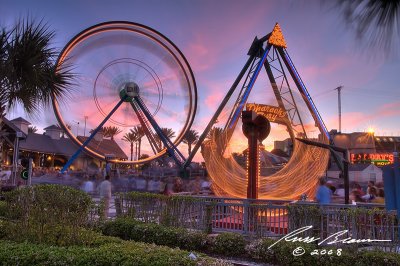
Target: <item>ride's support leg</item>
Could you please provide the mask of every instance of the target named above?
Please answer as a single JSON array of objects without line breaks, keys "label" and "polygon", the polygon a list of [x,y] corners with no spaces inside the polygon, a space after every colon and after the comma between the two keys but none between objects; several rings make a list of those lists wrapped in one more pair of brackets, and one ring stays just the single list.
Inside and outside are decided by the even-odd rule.
[{"label": "ride's support leg", "polygon": [[173,157],[174,160],[179,167],[182,167],[183,164],[186,160],[179,150],[178,150],[170,139],[164,135],[161,129],[150,113],[147,108],[144,104],[142,100],[139,96],[135,96],[134,99],[135,102],[146,117],[149,122],[160,138],[162,142],[167,150],[168,154]]},{"label": "ride's support leg", "polygon": [[314,103],[306,88],[289,55],[285,49],[280,47],[277,48],[277,49],[286,66],[289,71],[299,91],[305,100],[306,104],[312,115],[314,119],[317,123],[319,129],[325,136],[330,142],[331,138],[327,129]]},{"label": "ride's support leg", "polygon": [[101,130],[104,125],[108,120],[115,112],[121,105],[125,100],[127,97],[127,95],[123,97],[99,125],[92,133],[84,142],[80,147],[72,156],[64,166],[61,170],[61,173],[64,173],[68,168],[74,161],[84,149],[90,142],[97,133]]},{"label": "ride's support leg", "polygon": [[190,164],[201,145],[203,143],[211,129],[214,125],[222,111],[225,106],[236,89],[238,85],[241,80],[254,59],[254,56],[250,56],[245,64],[245,65],[234,82],[223,100],[204,131],[203,132],[199,138],[199,139],[196,144],[193,148],[191,154],[189,154],[187,159],[183,167],[184,168],[188,167]]},{"label": "ride's support leg", "polygon": [[260,60],[257,67],[254,72],[244,93],[237,107],[230,123],[229,126],[230,129],[235,126],[238,120],[240,115],[244,108],[245,103],[246,103],[252,89],[263,66],[265,61],[266,61],[271,45],[269,44],[268,43]]}]

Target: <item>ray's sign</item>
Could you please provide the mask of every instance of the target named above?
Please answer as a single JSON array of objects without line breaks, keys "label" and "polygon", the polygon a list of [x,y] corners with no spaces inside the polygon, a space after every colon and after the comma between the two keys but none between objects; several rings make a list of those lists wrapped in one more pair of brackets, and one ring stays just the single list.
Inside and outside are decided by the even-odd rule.
[{"label": "ray's sign", "polygon": [[282,108],[274,106],[261,104],[253,103],[250,103],[246,104],[246,110],[249,111],[253,111],[264,116],[265,117],[271,122],[286,125],[287,121],[287,116],[286,111]]},{"label": "ray's sign", "polygon": [[372,163],[378,166],[382,166],[390,164],[393,164],[394,160],[394,155],[389,153],[375,154],[370,154],[361,153],[357,154],[350,154],[350,159],[352,163],[368,163],[368,164]]}]

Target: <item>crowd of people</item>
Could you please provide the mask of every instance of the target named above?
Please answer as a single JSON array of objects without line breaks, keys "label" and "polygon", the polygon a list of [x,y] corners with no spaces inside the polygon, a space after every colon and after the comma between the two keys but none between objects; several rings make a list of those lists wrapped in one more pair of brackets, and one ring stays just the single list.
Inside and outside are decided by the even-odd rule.
[{"label": "crowd of people", "polygon": [[[355,204],[358,202],[370,203],[385,204],[385,197],[383,183],[381,182],[377,183],[376,185],[374,181],[369,181],[365,192],[361,186],[358,182],[353,182],[351,186],[350,199],[353,204]],[[344,185],[340,183],[337,187],[330,181],[326,181],[325,177],[319,180],[319,186],[316,195],[315,200],[321,204],[328,204],[332,202],[332,197],[343,198],[345,193],[344,190]]]}]

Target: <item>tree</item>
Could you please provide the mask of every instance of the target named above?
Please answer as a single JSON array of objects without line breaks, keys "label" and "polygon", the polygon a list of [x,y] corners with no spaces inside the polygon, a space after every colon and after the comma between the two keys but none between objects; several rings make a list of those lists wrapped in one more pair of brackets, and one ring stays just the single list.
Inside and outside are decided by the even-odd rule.
[{"label": "tree", "polygon": [[[171,140],[171,139],[175,137],[175,131],[174,133],[173,129],[169,128],[161,128],[161,130],[164,136]],[[155,140],[158,142],[159,146],[159,147],[163,147],[166,148],[161,144],[163,144],[161,140],[161,139],[157,133],[155,133],[154,136]]]},{"label": "tree", "polygon": [[138,141],[138,137],[136,133],[131,129],[130,132],[125,133],[125,134],[122,139],[122,140],[130,143],[131,160],[132,162],[133,160],[133,144],[137,142]]},{"label": "tree", "polygon": [[183,138],[183,142],[188,145],[188,154],[191,154],[191,148],[193,144],[196,144],[199,138],[199,135],[197,131],[190,129],[185,134]]},{"label": "tree", "polygon": [[110,137],[112,141],[114,139],[114,135],[115,136],[122,132],[123,131],[119,128],[115,126],[106,126],[102,128],[103,132],[103,136],[107,138]]},{"label": "tree", "polygon": [[55,35],[54,31],[49,30],[47,24],[42,21],[37,22],[29,18],[27,19],[21,19],[9,31],[4,28],[0,29],[0,106],[4,106],[7,111],[18,103],[22,104],[25,111],[31,115],[37,114],[44,107],[49,105],[53,96],[60,101],[69,94],[69,89],[75,76],[71,71],[71,66],[67,63],[57,69],[55,63],[59,53],[56,49],[50,46],[51,42]]},{"label": "tree", "polygon": [[[58,127],[62,129],[62,133],[61,137],[64,138],[65,137],[65,133],[66,133],[63,129],[60,124],[57,124]],[[70,124],[66,123],[65,125],[67,129],[71,131],[72,127]]]},{"label": "tree", "polygon": [[138,153],[137,158],[139,158],[141,157],[140,152],[141,154],[141,143],[143,136],[144,138],[145,133],[143,127],[140,125],[136,126],[131,130],[131,131],[135,133],[137,138],[138,146],[137,155]]},{"label": "tree", "polygon": [[400,8],[400,0],[354,0],[350,1],[346,0],[342,0],[334,2],[337,8],[339,8],[343,14],[346,24],[355,28],[356,36],[360,39],[366,39],[369,49],[373,46],[377,46],[381,48],[386,52],[392,50],[392,48],[397,47],[396,42],[398,42],[400,23],[399,24]]},{"label": "tree", "polygon": [[[147,163],[141,164],[139,167],[142,169],[140,170],[144,170],[150,167],[151,163],[149,162],[145,162]],[[144,154],[139,157],[140,160],[149,158],[150,156],[148,154]]]},{"label": "tree", "polygon": [[28,129],[28,133],[35,133],[39,130],[35,127],[37,126],[29,126]]},{"label": "tree", "polygon": [[226,133],[222,128],[218,127],[213,127],[210,131],[207,136],[209,143],[211,143],[211,145],[214,145],[218,154],[223,154],[224,151],[228,143],[228,139],[227,138]]}]

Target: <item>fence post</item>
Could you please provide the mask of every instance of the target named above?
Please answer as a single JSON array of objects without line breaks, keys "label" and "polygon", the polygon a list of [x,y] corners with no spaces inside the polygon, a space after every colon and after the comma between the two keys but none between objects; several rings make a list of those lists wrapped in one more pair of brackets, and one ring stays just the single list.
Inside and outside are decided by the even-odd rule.
[{"label": "fence post", "polygon": [[243,227],[242,229],[247,236],[249,224],[249,216],[250,212],[249,207],[249,201],[248,199],[244,199],[243,202]]},{"label": "fence post", "polygon": [[115,194],[114,201],[116,211],[116,215],[117,217],[121,217],[122,215],[122,196],[118,194],[116,196]]},{"label": "fence post", "polygon": [[205,231],[207,234],[211,234],[212,232],[212,207],[213,209],[212,203],[207,202],[206,205],[205,222]]}]

